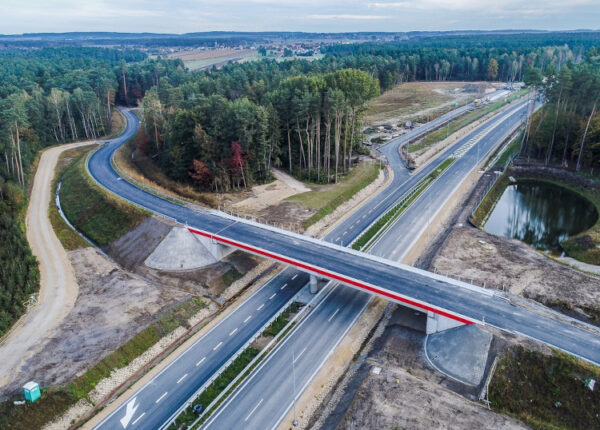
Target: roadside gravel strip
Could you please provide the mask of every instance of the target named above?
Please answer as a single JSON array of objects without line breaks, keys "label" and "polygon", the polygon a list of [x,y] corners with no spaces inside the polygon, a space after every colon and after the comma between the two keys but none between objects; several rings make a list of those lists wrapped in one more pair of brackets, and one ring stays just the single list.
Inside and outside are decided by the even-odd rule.
[{"label": "roadside gravel strip", "polygon": [[78,294],[78,285],[69,259],[53,229],[48,215],[48,211],[55,168],[60,154],[64,151],[96,142],[78,142],[49,148],[42,153],[35,177],[26,217],[27,238],[34,254],[39,262],[41,278],[39,297],[37,305],[21,318],[0,345],[0,386],[4,385],[11,374],[22,365],[27,358],[37,352],[43,345],[42,341],[52,329],[58,326],[73,307]]}]

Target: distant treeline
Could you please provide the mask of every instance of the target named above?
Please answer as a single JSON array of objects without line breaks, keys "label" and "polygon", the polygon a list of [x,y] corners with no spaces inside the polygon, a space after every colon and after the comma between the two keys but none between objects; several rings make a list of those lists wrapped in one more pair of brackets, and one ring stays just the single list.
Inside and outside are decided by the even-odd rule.
[{"label": "distant treeline", "polygon": [[[142,146],[168,176],[175,180],[192,183],[206,190],[224,191],[268,180],[270,166],[281,167],[300,177],[323,182],[336,181],[336,173],[352,168],[353,156],[361,150],[359,130],[365,103],[377,94],[376,88],[386,90],[402,82],[418,80],[499,80],[511,82],[523,79],[527,70],[538,70],[542,73],[587,61],[597,34],[585,33],[589,38],[566,34],[565,38],[579,42],[572,47],[564,42],[554,46],[539,46],[545,38],[559,36],[552,34],[508,35],[510,47],[504,47],[501,36],[492,36],[496,42],[492,43],[485,38],[456,37],[448,41],[426,39],[419,43],[398,42],[381,44],[376,43],[334,46],[324,58],[312,61],[294,60],[285,61],[263,60],[227,65],[223,68],[184,74],[179,66],[168,61],[146,61],[128,66],[120,82],[119,94],[127,94],[129,103],[143,95],[145,135]],[[461,49],[444,47],[455,46],[462,39]]]}]

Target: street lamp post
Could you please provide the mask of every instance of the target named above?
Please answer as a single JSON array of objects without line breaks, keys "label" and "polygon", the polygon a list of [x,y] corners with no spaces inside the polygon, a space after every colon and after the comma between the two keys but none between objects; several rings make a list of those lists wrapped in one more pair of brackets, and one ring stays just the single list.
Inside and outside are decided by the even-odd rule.
[{"label": "street lamp post", "polygon": [[295,368],[295,353],[293,349],[292,350],[292,360],[293,380],[293,412],[294,414],[293,425],[295,428],[298,424],[298,423],[296,415],[296,389]]}]

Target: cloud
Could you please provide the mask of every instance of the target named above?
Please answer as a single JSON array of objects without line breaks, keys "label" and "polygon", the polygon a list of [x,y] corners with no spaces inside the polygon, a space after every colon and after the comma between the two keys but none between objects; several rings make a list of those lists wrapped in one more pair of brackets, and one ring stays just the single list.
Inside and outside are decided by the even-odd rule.
[{"label": "cloud", "polygon": [[382,15],[364,15],[342,14],[311,14],[306,17],[310,19],[327,20],[361,20],[365,21],[385,19],[389,17]]}]

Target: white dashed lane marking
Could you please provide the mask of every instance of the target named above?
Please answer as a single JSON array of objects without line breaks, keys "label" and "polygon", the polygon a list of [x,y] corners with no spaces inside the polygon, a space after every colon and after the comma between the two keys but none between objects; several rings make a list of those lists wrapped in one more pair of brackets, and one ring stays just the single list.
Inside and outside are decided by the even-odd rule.
[{"label": "white dashed lane marking", "polygon": [[230,335],[228,336],[231,336],[237,332],[238,328],[236,328],[228,334]]},{"label": "white dashed lane marking", "polygon": [[221,346],[223,342],[218,342],[220,343],[216,345],[213,349],[215,351]]},{"label": "white dashed lane marking", "polygon": [[169,393],[167,392],[166,392],[162,394],[155,402],[157,404]]},{"label": "white dashed lane marking", "polygon": [[264,303],[260,305],[257,309],[257,311],[259,311],[264,307]]},{"label": "white dashed lane marking", "polygon": [[247,323],[251,318],[251,316],[249,316],[242,322]]},{"label": "white dashed lane marking", "polygon": [[261,399],[258,403],[252,410],[245,419],[246,423],[248,420],[251,416],[253,414],[263,401],[262,397]]},{"label": "white dashed lane marking", "polygon": [[203,357],[201,360],[196,363],[196,366],[198,366],[203,362],[205,361],[206,357]]},{"label": "white dashed lane marking", "polygon": [[183,375],[177,382],[177,384],[178,384],[184,380],[188,375],[187,373]]}]

